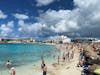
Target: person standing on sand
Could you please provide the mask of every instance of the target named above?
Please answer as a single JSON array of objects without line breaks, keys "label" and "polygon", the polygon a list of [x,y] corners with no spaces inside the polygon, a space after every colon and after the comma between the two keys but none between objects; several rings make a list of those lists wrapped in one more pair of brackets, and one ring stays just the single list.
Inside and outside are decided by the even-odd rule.
[{"label": "person standing on sand", "polygon": [[63,52],[63,56],[62,59],[63,57],[63,62],[65,62],[65,52]]},{"label": "person standing on sand", "polygon": [[43,71],[43,75],[46,75],[47,73],[47,68],[45,64],[44,63]]},{"label": "person standing on sand", "polygon": [[66,54],[65,52],[66,56],[65,60],[66,58],[66,62],[69,62],[70,58],[69,60],[69,50],[66,50]]},{"label": "person standing on sand", "polygon": [[12,63],[8,60],[5,65],[6,65],[6,68],[9,69],[11,68]]},{"label": "person standing on sand", "polygon": [[16,72],[14,67],[11,68],[11,73],[9,74],[14,75],[16,74]]},{"label": "person standing on sand", "polygon": [[72,46],[71,51],[71,59],[75,58],[74,57],[74,48]]},{"label": "person standing on sand", "polygon": [[44,63],[45,64],[43,56],[42,55],[42,60],[41,69],[45,68],[44,67]]}]

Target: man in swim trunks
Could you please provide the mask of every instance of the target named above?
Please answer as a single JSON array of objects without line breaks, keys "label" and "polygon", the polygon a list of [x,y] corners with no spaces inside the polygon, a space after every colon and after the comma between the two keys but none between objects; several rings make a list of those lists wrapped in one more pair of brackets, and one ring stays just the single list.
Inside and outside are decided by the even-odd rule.
[{"label": "man in swim trunks", "polygon": [[43,71],[43,75],[46,75],[47,73],[47,68],[45,64],[44,63]]}]

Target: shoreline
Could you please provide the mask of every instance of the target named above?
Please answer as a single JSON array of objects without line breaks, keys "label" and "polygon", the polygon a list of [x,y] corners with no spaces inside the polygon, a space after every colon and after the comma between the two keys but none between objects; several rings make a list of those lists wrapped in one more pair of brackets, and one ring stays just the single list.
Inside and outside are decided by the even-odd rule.
[{"label": "shoreline", "polygon": [[[82,44],[82,46],[79,45],[78,47],[77,44],[56,44],[44,43],[42,44],[53,45],[58,49],[60,49],[56,51],[56,53],[55,57],[51,60],[48,60],[47,62],[47,58],[45,59],[48,70],[47,75],[81,75],[81,71],[84,69],[81,67],[77,67],[77,65],[79,61],[79,49],[82,48],[83,48],[90,51],[91,50],[93,50],[91,45],[86,44]],[[16,68],[17,74],[20,75],[20,73],[23,73],[21,75],[34,75],[34,74],[38,75],[42,75],[42,70],[40,69],[41,61],[40,59],[40,61],[31,63],[27,65],[21,66],[20,68]],[[73,48],[75,52],[74,58],[72,60],[65,62],[63,62],[62,58],[62,54],[66,49],[67,46],[68,50],[70,50],[73,45]],[[58,54],[60,50],[60,54],[59,65],[58,62],[58,57],[57,52]]]},{"label": "shoreline", "polygon": [[[68,74],[75,75],[71,73],[75,72],[76,72],[77,75],[80,75],[82,73],[76,69],[78,67],[74,66],[77,64],[77,59],[76,54],[75,57],[76,60],[73,60],[75,61],[73,64],[73,61],[69,62],[65,63],[66,62],[62,62],[62,54],[60,57],[60,62],[58,65],[57,55],[55,56],[56,57],[51,60],[46,61],[48,60],[44,58],[47,66],[48,70],[47,74],[50,75],[66,75],[66,74],[70,75]],[[41,61],[40,59],[39,61],[27,64],[28,65],[24,65],[19,67],[15,67],[16,72],[17,74],[15,75],[34,75],[34,74],[38,75],[42,75],[42,70],[40,69]],[[58,44],[54,44],[56,45],[53,44],[55,47],[57,47],[57,49],[60,49],[61,53],[62,52],[64,51],[63,47],[64,49],[63,45],[64,46],[66,45]],[[9,75],[9,73],[6,69],[6,71],[2,71],[2,75]],[[62,47],[60,47],[58,46],[62,45]],[[47,44],[47,45],[51,45],[52,44]],[[57,50],[56,54],[58,52],[58,50]],[[73,69],[73,72],[72,71]]]}]

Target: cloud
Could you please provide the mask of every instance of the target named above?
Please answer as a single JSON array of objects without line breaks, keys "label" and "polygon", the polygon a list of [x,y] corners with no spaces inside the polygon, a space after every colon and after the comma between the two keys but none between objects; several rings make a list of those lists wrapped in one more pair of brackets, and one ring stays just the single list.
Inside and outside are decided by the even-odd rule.
[{"label": "cloud", "polygon": [[18,22],[19,26],[18,31],[23,35],[31,36],[29,35],[33,36],[37,36],[36,35],[38,36],[41,32],[43,25],[39,23],[26,23],[22,20],[18,20],[20,21]]},{"label": "cloud", "polygon": [[[71,10],[66,10],[68,9],[64,10],[65,9],[54,10],[50,9],[46,11],[41,11],[40,9],[39,14],[40,14],[37,18],[38,21],[36,23],[32,22],[28,23],[23,20],[28,19],[29,19],[29,16],[24,14],[17,14],[19,13],[13,14],[13,16],[19,20],[18,23],[19,27],[18,29],[19,33],[24,35],[27,36],[38,36],[36,37],[41,36],[53,36],[57,34],[62,34],[60,35],[64,34],[67,35],[67,34],[70,36],[90,36],[92,34],[94,36],[98,36],[100,35],[99,31],[100,33],[100,3],[99,5],[100,1],[100,0],[73,0],[73,1],[75,8],[74,8]],[[0,35],[1,37],[5,37],[7,36],[14,35],[15,37],[15,34],[12,34],[14,27],[14,23],[15,22],[11,21],[6,24],[1,24],[0,27]],[[53,2],[57,0],[36,0],[37,4],[37,6],[44,6],[48,5]],[[4,12],[0,10],[0,19],[5,19],[9,16],[4,13]],[[71,34],[68,34],[69,32]],[[18,36],[17,34],[16,37],[17,36]]]},{"label": "cloud", "polygon": [[94,7],[99,8],[97,7],[95,6],[99,6],[99,2],[98,4],[99,0],[91,1],[93,0],[87,0],[89,1],[85,0],[81,1],[82,0],[74,0],[74,4],[78,7],[85,8],[92,8],[89,6],[94,5],[92,7],[96,8]]},{"label": "cloud", "polygon": [[13,31],[14,23],[15,22],[11,21],[6,24],[2,24],[0,27],[0,37],[6,37],[11,36],[11,35]]},{"label": "cloud", "polygon": [[[100,33],[97,32],[100,32],[100,8],[99,6],[100,0],[94,0],[96,1],[90,0],[74,0],[74,6],[76,7],[71,10],[69,10],[65,9],[67,10],[59,9],[58,11],[56,10],[48,10],[45,12],[41,12],[39,16],[37,18],[38,22],[34,23],[25,23],[23,20],[25,19],[20,19],[18,23],[19,23],[19,29],[18,29],[21,34],[31,36],[31,35],[40,36],[54,36],[56,34],[62,34],[60,35],[64,34],[67,35],[69,34],[67,33],[72,33],[68,35],[70,36],[79,36],[79,37],[84,35],[85,36],[86,36],[91,33],[94,35],[99,36],[100,34]],[[40,0],[42,1],[44,0]]]},{"label": "cloud", "polygon": [[76,5],[79,10],[77,13],[78,13],[78,17],[77,22],[79,26],[80,24],[81,28],[79,29],[85,32],[86,31],[91,32],[99,27],[100,29],[100,23],[99,18],[100,20],[100,13],[99,15],[100,10],[100,6],[99,8],[100,4],[99,6],[100,0],[94,0],[96,1],[88,0],[89,1],[85,0],[81,1],[82,0],[74,0],[75,5]]},{"label": "cloud", "polygon": [[[66,33],[70,32],[74,32],[84,35],[82,34],[87,35],[89,34],[87,32],[92,32],[94,36],[95,33],[99,35],[98,30],[100,33],[100,30],[97,29],[100,28],[100,4],[99,6],[100,1],[98,0],[92,1],[94,0],[82,0],[84,1],[80,0],[74,0],[74,4],[76,8],[75,8],[71,10],[63,10],[61,9],[57,11],[55,10],[49,10],[44,13],[41,13],[39,17],[37,18],[39,22],[46,25],[45,30],[48,30],[49,32],[52,31],[55,33],[62,33],[62,34],[66,32]],[[87,33],[88,34],[85,34],[83,33]]]},{"label": "cloud", "polygon": [[56,0],[36,0],[37,4],[37,6],[45,6],[55,1]]},{"label": "cloud", "polygon": [[80,28],[77,23],[76,19],[72,18],[77,14],[73,14],[77,11],[76,10],[70,11],[72,10],[61,10],[57,11],[53,10],[49,10],[45,13],[41,14],[39,18],[38,19],[41,23],[47,25],[47,28],[49,28],[49,30],[54,32],[57,33],[69,32],[71,29],[73,31],[79,29]]},{"label": "cloud", "polygon": [[29,18],[30,17],[24,14],[17,14],[19,13],[15,14],[14,13],[14,17],[21,20],[24,20]]},{"label": "cloud", "polygon": [[6,16],[0,9],[0,19],[3,19],[7,18],[7,14]]}]

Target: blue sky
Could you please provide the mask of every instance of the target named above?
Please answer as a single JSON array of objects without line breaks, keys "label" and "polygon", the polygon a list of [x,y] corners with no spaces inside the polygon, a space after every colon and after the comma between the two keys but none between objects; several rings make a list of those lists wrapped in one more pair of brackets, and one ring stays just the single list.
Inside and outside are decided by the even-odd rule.
[{"label": "blue sky", "polygon": [[100,33],[98,32],[100,32],[99,27],[100,29],[100,12],[100,4],[99,6],[100,0],[94,0],[96,1],[90,0],[53,0],[0,0],[0,37],[3,38],[17,38],[28,37],[32,37],[36,39],[40,39],[47,38],[53,36],[51,37],[58,35],[65,35],[69,37],[99,37]]}]

